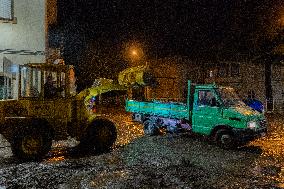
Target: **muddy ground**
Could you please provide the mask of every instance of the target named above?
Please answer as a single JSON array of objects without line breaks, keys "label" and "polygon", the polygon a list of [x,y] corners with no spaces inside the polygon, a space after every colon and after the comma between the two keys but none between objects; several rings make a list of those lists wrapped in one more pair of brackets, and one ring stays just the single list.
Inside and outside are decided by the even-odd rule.
[{"label": "muddy ground", "polygon": [[72,139],[65,141],[54,142],[52,150],[45,159],[39,162],[20,162],[13,157],[8,143],[2,138],[0,153],[0,188],[121,188],[284,188],[284,116],[280,115],[268,115],[269,123],[269,134],[263,138],[255,141],[244,147],[234,150],[223,150],[212,144],[205,137],[199,136],[177,135],[154,136],[150,137],[143,136],[142,126],[131,122],[129,118],[124,118],[119,129],[119,137],[115,147],[112,152],[104,154],[91,154],[86,156],[78,155],[75,156],[69,152],[78,143]]}]

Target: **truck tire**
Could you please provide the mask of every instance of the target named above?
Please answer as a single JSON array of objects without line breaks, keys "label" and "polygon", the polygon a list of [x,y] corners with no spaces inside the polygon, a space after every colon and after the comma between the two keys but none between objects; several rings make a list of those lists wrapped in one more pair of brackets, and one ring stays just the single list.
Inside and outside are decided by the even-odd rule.
[{"label": "truck tire", "polygon": [[217,131],[215,136],[215,140],[218,146],[219,146],[224,149],[231,149],[235,147],[235,140],[233,136],[232,132],[228,131],[230,130],[223,129],[221,129]]},{"label": "truck tire", "polygon": [[155,122],[149,119],[148,119],[143,122],[144,128],[144,134],[147,136],[151,136],[157,134],[158,130],[158,128],[156,126]]},{"label": "truck tire", "polygon": [[78,147],[82,153],[89,153],[93,151],[100,153],[102,153],[109,152],[111,148],[115,142],[117,138],[117,131],[115,126],[111,121],[105,120],[97,120],[91,125],[90,125],[86,132],[85,136],[82,138]]},{"label": "truck tire", "polygon": [[135,121],[140,122],[138,123],[143,123],[144,119],[145,119],[143,114],[135,113],[133,113],[132,116],[132,120]]},{"label": "truck tire", "polygon": [[23,128],[18,132],[14,135],[11,145],[12,151],[16,158],[23,160],[38,160],[42,158],[50,151],[52,144],[52,137],[51,132],[47,129],[45,129],[34,126],[35,127],[29,127]]}]

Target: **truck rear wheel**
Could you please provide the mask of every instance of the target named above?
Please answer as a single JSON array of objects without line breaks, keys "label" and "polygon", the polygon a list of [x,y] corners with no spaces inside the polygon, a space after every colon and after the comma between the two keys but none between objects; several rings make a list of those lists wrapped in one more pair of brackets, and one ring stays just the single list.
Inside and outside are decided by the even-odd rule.
[{"label": "truck rear wheel", "polygon": [[111,148],[115,142],[117,138],[117,133],[115,125],[110,121],[106,120],[97,120],[88,128],[86,134],[82,139],[78,147],[86,153],[87,152],[88,153],[95,150],[97,152],[102,153],[110,151]]},{"label": "truck rear wheel", "polygon": [[145,118],[146,117],[142,114],[137,113],[133,113],[132,116],[132,120],[135,121],[142,123],[143,123],[143,122]]},{"label": "truck rear wheel", "polygon": [[28,128],[28,127],[22,129],[14,135],[13,140],[11,145],[13,154],[19,159],[26,160],[37,160],[42,158],[50,151],[52,144],[52,139],[51,134],[47,129],[37,128],[38,127]]},{"label": "truck rear wheel", "polygon": [[144,134],[148,136],[149,136],[157,134],[158,127],[157,129],[156,124],[153,120],[148,119],[143,122],[144,128]]},{"label": "truck rear wheel", "polygon": [[231,132],[228,130],[222,129],[217,131],[215,136],[215,140],[218,146],[219,146],[224,149],[231,149],[235,147],[234,144],[235,146],[235,140],[233,136],[232,132]]}]

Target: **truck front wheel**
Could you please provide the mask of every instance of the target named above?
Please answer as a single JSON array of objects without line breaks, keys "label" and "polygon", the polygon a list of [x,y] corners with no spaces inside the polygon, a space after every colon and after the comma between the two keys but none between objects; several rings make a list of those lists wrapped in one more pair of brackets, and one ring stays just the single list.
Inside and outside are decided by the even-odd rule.
[{"label": "truck front wheel", "polygon": [[219,146],[224,149],[232,149],[234,147],[235,143],[235,141],[232,133],[228,130],[227,130],[222,129],[217,131],[215,136],[215,140],[218,146]]},{"label": "truck front wheel", "polygon": [[22,129],[14,135],[13,140],[11,145],[13,154],[19,159],[26,160],[37,160],[43,158],[48,152],[51,148],[52,144],[52,139],[51,134],[48,130],[44,129],[36,128],[37,127],[33,128],[24,128]]}]

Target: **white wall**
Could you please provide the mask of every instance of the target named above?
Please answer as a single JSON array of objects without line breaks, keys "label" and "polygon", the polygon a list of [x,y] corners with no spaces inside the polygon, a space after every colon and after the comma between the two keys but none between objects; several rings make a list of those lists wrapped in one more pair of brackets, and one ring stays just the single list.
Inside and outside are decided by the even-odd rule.
[{"label": "white wall", "polygon": [[[6,22],[0,21],[0,73],[10,78],[11,78],[11,74],[7,73],[3,73],[5,69],[4,68],[8,64],[3,65],[3,63],[8,62],[14,65],[13,68],[18,68],[15,65],[30,63],[44,63],[46,60],[45,56],[46,42],[46,0],[14,0],[14,17],[17,18],[10,22]],[[12,81],[12,89],[13,98],[17,98],[17,84],[18,76],[16,75],[17,79]]]},{"label": "white wall", "polygon": [[[30,52],[42,51],[43,52],[45,51],[45,46],[46,40],[45,33],[45,0],[14,0],[14,15],[17,19],[16,23],[9,22],[5,23],[0,21],[0,51],[6,49],[12,49],[17,51],[26,50]],[[45,62],[45,57],[43,53],[37,55],[19,55],[19,53],[13,54],[4,54],[3,51],[0,55],[0,62],[2,62],[4,56],[14,63],[18,64],[22,64],[30,62]],[[27,54],[26,52],[21,54]]]}]

